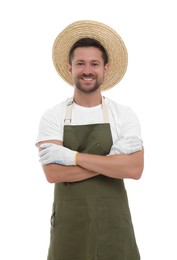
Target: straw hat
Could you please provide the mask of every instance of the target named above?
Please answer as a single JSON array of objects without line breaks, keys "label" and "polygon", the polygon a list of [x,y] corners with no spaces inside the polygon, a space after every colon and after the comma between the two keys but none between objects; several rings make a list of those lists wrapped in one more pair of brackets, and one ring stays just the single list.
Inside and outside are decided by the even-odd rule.
[{"label": "straw hat", "polygon": [[52,53],[53,62],[56,69],[60,76],[69,84],[73,86],[71,75],[69,74],[68,67],[69,53],[70,49],[74,43],[78,40],[82,38],[91,38],[95,39],[101,43],[105,49],[107,53],[109,62],[109,70],[101,86],[101,90],[106,90],[111,88],[117,84],[123,77],[126,71],[127,67],[128,56],[126,48],[124,43],[118,33],[108,26],[102,23],[94,21],[86,20],[82,20],[73,23],[66,27],[57,37],[54,43]]}]

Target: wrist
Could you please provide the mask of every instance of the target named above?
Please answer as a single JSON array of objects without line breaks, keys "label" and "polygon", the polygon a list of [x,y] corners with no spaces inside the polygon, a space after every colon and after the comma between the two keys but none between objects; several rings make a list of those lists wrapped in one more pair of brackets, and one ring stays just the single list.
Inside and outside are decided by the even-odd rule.
[{"label": "wrist", "polygon": [[74,159],[74,165],[77,166],[77,162],[78,152],[75,152]]}]

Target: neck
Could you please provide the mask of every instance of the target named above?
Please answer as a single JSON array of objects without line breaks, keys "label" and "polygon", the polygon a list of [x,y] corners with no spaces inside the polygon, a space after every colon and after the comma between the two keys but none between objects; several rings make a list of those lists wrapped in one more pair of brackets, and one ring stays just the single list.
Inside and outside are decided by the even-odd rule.
[{"label": "neck", "polygon": [[84,93],[79,91],[75,89],[74,94],[74,102],[79,105],[85,107],[93,107],[101,104],[102,102],[102,98],[101,91],[96,91],[92,93]]}]

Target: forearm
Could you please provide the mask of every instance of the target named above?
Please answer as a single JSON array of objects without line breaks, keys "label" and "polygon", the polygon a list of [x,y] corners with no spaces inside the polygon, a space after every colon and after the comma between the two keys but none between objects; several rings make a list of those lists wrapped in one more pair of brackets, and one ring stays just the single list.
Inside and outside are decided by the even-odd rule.
[{"label": "forearm", "polygon": [[140,178],[143,170],[144,164],[144,150],[137,152],[130,155],[120,154],[108,156],[103,156],[87,154],[83,154],[79,153],[77,157],[77,165],[78,165],[86,169],[91,171],[98,172],[103,175],[114,178],[118,178],[123,179],[125,178],[138,179]]},{"label": "forearm", "polygon": [[[75,164],[75,159],[76,152],[63,147],[59,144],[53,144],[47,143],[40,146],[40,148],[43,148],[40,153],[40,160],[43,165],[43,169],[45,173],[46,177],[49,182],[74,182],[84,180],[101,174],[109,177],[121,179],[125,178],[138,179],[140,178],[143,170],[144,164],[144,152],[143,150],[129,154],[125,153],[109,155],[110,156],[103,156],[90,154],[78,153],[77,156],[77,166],[70,166]],[[54,164],[53,162],[57,162],[59,164]],[[141,144],[139,150],[141,149]]]},{"label": "forearm", "polygon": [[49,164],[47,165],[43,165],[43,170],[45,174],[46,178],[50,183],[69,182],[76,182],[88,179],[96,176],[100,174],[94,172],[87,169],[85,169],[79,166],[65,166],[57,164]]},{"label": "forearm", "polygon": [[[51,183],[68,182],[76,182],[88,179],[96,176],[99,175],[99,174],[83,168],[79,166],[66,166],[58,164],[48,164],[42,166],[44,172],[47,180]],[[60,145],[64,144],[60,141],[56,140],[51,140],[48,142]],[[40,142],[39,145],[39,151],[41,151],[40,145],[44,143],[46,143],[46,141],[44,142]]]}]

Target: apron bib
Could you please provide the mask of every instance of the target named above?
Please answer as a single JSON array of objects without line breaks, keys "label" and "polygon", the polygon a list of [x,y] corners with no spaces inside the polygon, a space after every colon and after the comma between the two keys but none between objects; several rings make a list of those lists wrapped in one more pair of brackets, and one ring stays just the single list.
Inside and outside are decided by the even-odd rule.
[{"label": "apron bib", "polygon": [[[136,243],[134,233],[128,202],[127,196],[123,180],[111,178],[101,175],[80,182],[68,183],[55,183],[53,210],[51,218],[51,232],[50,245],[48,255],[48,260],[139,260],[140,258],[138,249]],[[108,111],[103,97],[102,102],[104,124],[78,125],[71,125],[71,119],[73,99],[68,102],[66,113],[64,131],[64,146],[79,152],[101,155],[108,155],[112,144],[112,137],[109,123],[108,122]]]}]

